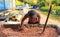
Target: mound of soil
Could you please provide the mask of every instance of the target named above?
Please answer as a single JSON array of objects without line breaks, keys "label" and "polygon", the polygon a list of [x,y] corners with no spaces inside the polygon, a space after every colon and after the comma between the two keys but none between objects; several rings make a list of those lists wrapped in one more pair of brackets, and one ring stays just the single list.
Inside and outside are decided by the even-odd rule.
[{"label": "mound of soil", "polygon": [[47,29],[43,32],[45,33],[39,34],[41,33],[43,28],[38,27],[34,27],[28,28],[24,27],[22,31],[18,31],[18,28],[14,27],[17,29],[8,28],[4,28],[0,27],[0,36],[7,37],[7,36],[10,37],[58,37],[58,35],[56,31],[56,29],[52,28],[45,28]]}]

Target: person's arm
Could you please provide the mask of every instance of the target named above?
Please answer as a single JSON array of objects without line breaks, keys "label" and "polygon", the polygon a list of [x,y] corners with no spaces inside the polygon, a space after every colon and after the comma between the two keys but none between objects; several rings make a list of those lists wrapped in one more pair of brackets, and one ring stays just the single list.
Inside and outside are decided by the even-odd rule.
[{"label": "person's arm", "polygon": [[25,15],[21,21],[21,23],[18,27],[19,31],[22,30],[23,30],[23,24],[24,20],[28,17]]},{"label": "person's arm", "polygon": [[21,27],[24,21],[27,17],[27,15],[25,15],[21,21]]}]

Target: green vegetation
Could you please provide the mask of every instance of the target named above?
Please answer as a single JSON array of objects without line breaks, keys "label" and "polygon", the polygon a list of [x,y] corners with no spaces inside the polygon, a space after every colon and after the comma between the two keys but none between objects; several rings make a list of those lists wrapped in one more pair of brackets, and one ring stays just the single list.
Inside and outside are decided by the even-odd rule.
[{"label": "green vegetation", "polygon": [[24,3],[18,0],[16,0],[16,6],[20,6],[24,5]]},{"label": "green vegetation", "polygon": [[37,5],[41,7],[45,6],[49,6],[51,4],[56,4],[54,5],[60,6],[60,0],[16,0],[16,5],[23,5],[23,2],[26,2],[30,4],[31,5]]},{"label": "green vegetation", "polygon": [[40,10],[43,11],[47,12],[49,9],[49,7],[41,7]]},{"label": "green vegetation", "polygon": [[42,7],[43,7],[47,4],[46,3],[45,1],[41,1],[39,6]]},{"label": "green vegetation", "polygon": [[37,1],[39,0],[24,0],[24,2],[26,2],[33,6],[33,5],[37,5]]},{"label": "green vegetation", "polygon": [[[60,12],[60,6],[59,6],[52,7],[52,10],[56,10],[56,12],[59,16]],[[49,7],[43,7],[39,9],[42,11],[43,11],[47,12],[49,9]]]}]

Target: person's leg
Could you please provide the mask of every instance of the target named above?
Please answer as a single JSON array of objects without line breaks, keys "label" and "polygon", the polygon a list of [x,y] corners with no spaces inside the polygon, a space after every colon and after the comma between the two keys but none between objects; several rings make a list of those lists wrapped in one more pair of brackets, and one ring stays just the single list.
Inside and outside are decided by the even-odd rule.
[{"label": "person's leg", "polygon": [[34,26],[38,26],[39,28],[40,24],[39,22],[31,23],[33,22],[28,22],[29,26],[34,25]]},{"label": "person's leg", "polygon": [[38,24],[38,22],[32,23],[34,22],[28,22],[28,24]]}]

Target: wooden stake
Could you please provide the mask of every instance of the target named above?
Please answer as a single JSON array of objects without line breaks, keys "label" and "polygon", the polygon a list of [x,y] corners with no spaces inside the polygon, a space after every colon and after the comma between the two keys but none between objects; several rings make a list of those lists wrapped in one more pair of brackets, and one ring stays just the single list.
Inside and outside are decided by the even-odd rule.
[{"label": "wooden stake", "polygon": [[44,32],[48,21],[50,14],[51,13],[52,5],[50,5],[50,7],[47,17],[45,24],[43,28],[42,34]]}]

